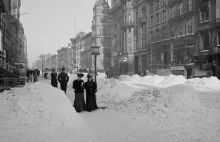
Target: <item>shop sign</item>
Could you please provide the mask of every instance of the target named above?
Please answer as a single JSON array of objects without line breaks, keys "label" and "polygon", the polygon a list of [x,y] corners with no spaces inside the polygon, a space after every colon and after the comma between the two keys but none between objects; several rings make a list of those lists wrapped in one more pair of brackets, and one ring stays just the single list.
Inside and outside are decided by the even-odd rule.
[{"label": "shop sign", "polygon": [[176,67],[170,67],[170,70],[171,74],[176,75],[181,75],[186,76],[187,74],[186,75],[186,71],[184,67],[185,66],[180,66]]}]

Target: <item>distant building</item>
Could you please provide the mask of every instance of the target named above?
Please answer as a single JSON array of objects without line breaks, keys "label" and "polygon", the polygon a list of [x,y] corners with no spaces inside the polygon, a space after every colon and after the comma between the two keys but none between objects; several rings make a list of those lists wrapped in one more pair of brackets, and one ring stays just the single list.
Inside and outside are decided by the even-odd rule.
[{"label": "distant building", "polygon": [[92,34],[91,32],[87,34],[81,38],[82,48],[83,50],[81,52],[81,64],[83,68],[90,69],[92,68],[92,47],[91,49],[92,43]]},{"label": "distant building", "polygon": [[73,69],[77,68],[81,68],[82,67],[81,62],[81,52],[84,50],[82,46],[84,46],[82,42],[83,42],[85,41],[81,41],[81,38],[85,35],[87,34],[83,32],[81,32],[77,34],[75,38],[72,38],[70,39],[71,41],[72,57],[72,65]]},{"label": "distant building", "polygon": [[58,55],[53,55],[51,58],[51,68],[56,69],[58,69]]},{"label": "distant building", "polygon": [[[109,5],[107,1],[105,0],[97,0],[94,6],[93,11],[92,31],[92,45],[95,46],[100,46],[100,54],[101,55],[97,56],[97,68],[102,70],[105,69],[109,68],[111,64],[111,26],[109,20]],[[92,64],[93,66],[94,69],[94,64]],[[94,61],[94,60],[95,59],[91,60]]]},{"label": "distant building", "polygon": [[64,67],[70,70],[72,69],[72,52],[71,48],[65,47],[62,48],[57,51],[58,53],[58,68],[60,68]]}]

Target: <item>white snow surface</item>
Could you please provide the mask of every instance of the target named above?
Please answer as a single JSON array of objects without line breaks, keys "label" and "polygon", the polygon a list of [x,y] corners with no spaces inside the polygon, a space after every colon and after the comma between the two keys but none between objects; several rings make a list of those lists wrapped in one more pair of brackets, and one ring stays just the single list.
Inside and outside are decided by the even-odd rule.
[{"label": "white snow surface", "polygon": [[[6,91],[0,95],[0,103],[1,109],[2,107],[1,112],[5,112],[2,114],[6,114],[8,115],[4,115],[4,120],[11,119],[15,119],[15,122],[20,121],[22,121],[29,124],[33,124],[34,123],[46,126],[58,127],[63,125],[68,126],[72,121],[75,117],[76,113],[74,109],[72,109],[72,105],[70,101],[65,95],[62,91],[56,89],[47,84],[43,84],[38,82],[39,83],[29,84],[24,87],[25,88],[20,88],[12,89],[12,91]],[[1,120],[3,119],[2,117]]]},{"label": "white snow surface", "polygon": [[[97,99],[98,105],[103,105],[108,107],[104,110],[100,110],[90,113],[76,113],[72,105],[74,97],[72,86],[73,81],[77,78],[76,74],[72,74],[68,83],[67,95],[58,89],[54,88],[49,85],[50,80],[43,80],[37,83],[29,84],[22,88],[18,88],[0,93],[0,141],[86,141],[103,141],[132,142],[145,141],[160,142],[164,141],[175,142],[207,141],[218,142],[220,138],[220,82],[216,77],[204,78],[186,79],[182,76],[176,76],[172,75],[166,76],[160,76],[156,75],[141,77],[138,75],[129,76],[125,75],[119,77],[119,79],[108,79],[104,78],[104,74],[98,74],[97,79],[98,86]],[[86,73],[82,80],[87,81]]]}]

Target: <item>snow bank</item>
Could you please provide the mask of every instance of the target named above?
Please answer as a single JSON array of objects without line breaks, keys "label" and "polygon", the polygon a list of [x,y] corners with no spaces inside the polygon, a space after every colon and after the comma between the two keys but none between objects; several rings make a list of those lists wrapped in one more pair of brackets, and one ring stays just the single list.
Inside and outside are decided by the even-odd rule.
[{"label": "snow bank", "polygon": [[216,91],[220,90],[220,80],[219,80],[215,77],[212,77],[208,78],[198,78],[190,79],[185,83],[190,85],[192,86],[198,90],[199,91]]},{"label": "snow bank", "polygon": [[166,76],[164,80],[162,82],[161,81],[159,85],[166,87],[169,87],[174,85],[183,84],[187,81],[186,80],[183,76],[179,75],[181,76],[170,75],[168,76]]},{"label": "snow bank", "polygon": [[[67,98],[63,92],[55,88],[51,87],[51,85],[41,83],[37,83],[29,84],[22,88],[13,89],[12,91],[8,91],[0,94],[0,98],[1,102],[0,103],[1,108],[0,109],[1,112],[4,112],[0,117],[2,121],[0,123],[4,123],[3,119],[3,118],[7,118],[16,119],[16,120],[11,122],[16,122],[20,121],[26,124],[35,124],[54,127],[59,126],[68,126],[74,119],[76,114],[75,110],[72,105],[68,98]],[[4,119],[6,121],[8,119]]]},{"label": "snow bank", "polygon": [[114,102],[119,102],[119,101],[129,97],[136,91],[137,91],[137,88],[132,87],[120,82],[119,80],[113,79],[107,79],[99,78],[98,81],[98,91],[96,95],[98,96],[98,101],[108,101],[109,103]]},{"label": "snow bank", "polygon": [[193,87],[184,85],[177,85],[171,87],[160,90],[152,88],[151,89],[141,90],[136,90],[131,96],[124,99],[116,102],[112,102],[112,105],[110,105],[111,108],[125,112],[141,113],[145,113],[163,111],[168,111],[170,112],[178,110],[176,109],[189,108],[195,108],[199,106],[200,105],[199,100],[198,93]]}]

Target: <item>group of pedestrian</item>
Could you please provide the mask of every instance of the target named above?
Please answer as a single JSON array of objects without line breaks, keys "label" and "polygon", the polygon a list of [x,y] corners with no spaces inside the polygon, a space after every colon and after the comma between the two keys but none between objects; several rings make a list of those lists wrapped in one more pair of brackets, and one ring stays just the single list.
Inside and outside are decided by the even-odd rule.
[{"label": "group of pedestrian", "polygon": [[[88,78],[87,82],[84,83],[83,79],[82,81],[82,77],[85,75],[82,73],[78,73],[77,75],[78,79],[74,80],[73,83],[73,88],[75,91],[75,95],[74,106],[76,111],[79,112],[84,111],[86,110],[90,112],[94,110],[98,109],[96,102],[96,97],[95,93],[97,92],[97,86],[96,82],[93,81],[93,77],[92,74],[88,74],[87,77]],[[84,91],[86,91],[86,101],[85,103],[84,95]]]},{"label": "group of pedestrian", "polygon": [[40,71],[37,69],[33,70],[27,69],[26,73],[27,81],[28,82],[37,82],[38,80],[39,74],[40,76]]},{"label": "group of pedestrian", "polygon": [[[77,79],[73,81],[73,85],[72,86],[74,90],[75,94],[75,98],[73,107],[75,108],[76,112],[88,111],[90,112],[94,110],[98,109],[96,101],[96,97],[95,93],[97,92],[97,86],[96,82],[93,81],[93,76],[92,74],[88,74],[87,77],[88,78],[87,82],[83,83],[85,82],[81,79],[85,75],[82,73],[77,73]],[[65,69],[63,66],[62,71],[57,78],[57,74],[54,69],[52,70],[51,77],[51,85],[54,87],[58,87],[58,82],[60,83],[60,87],[65,93],[66,95],[67,88],[67,84],[69,80],[67,73],[65,73]],[[84,93],[86,90],[86,102],[84,98]]]}]

